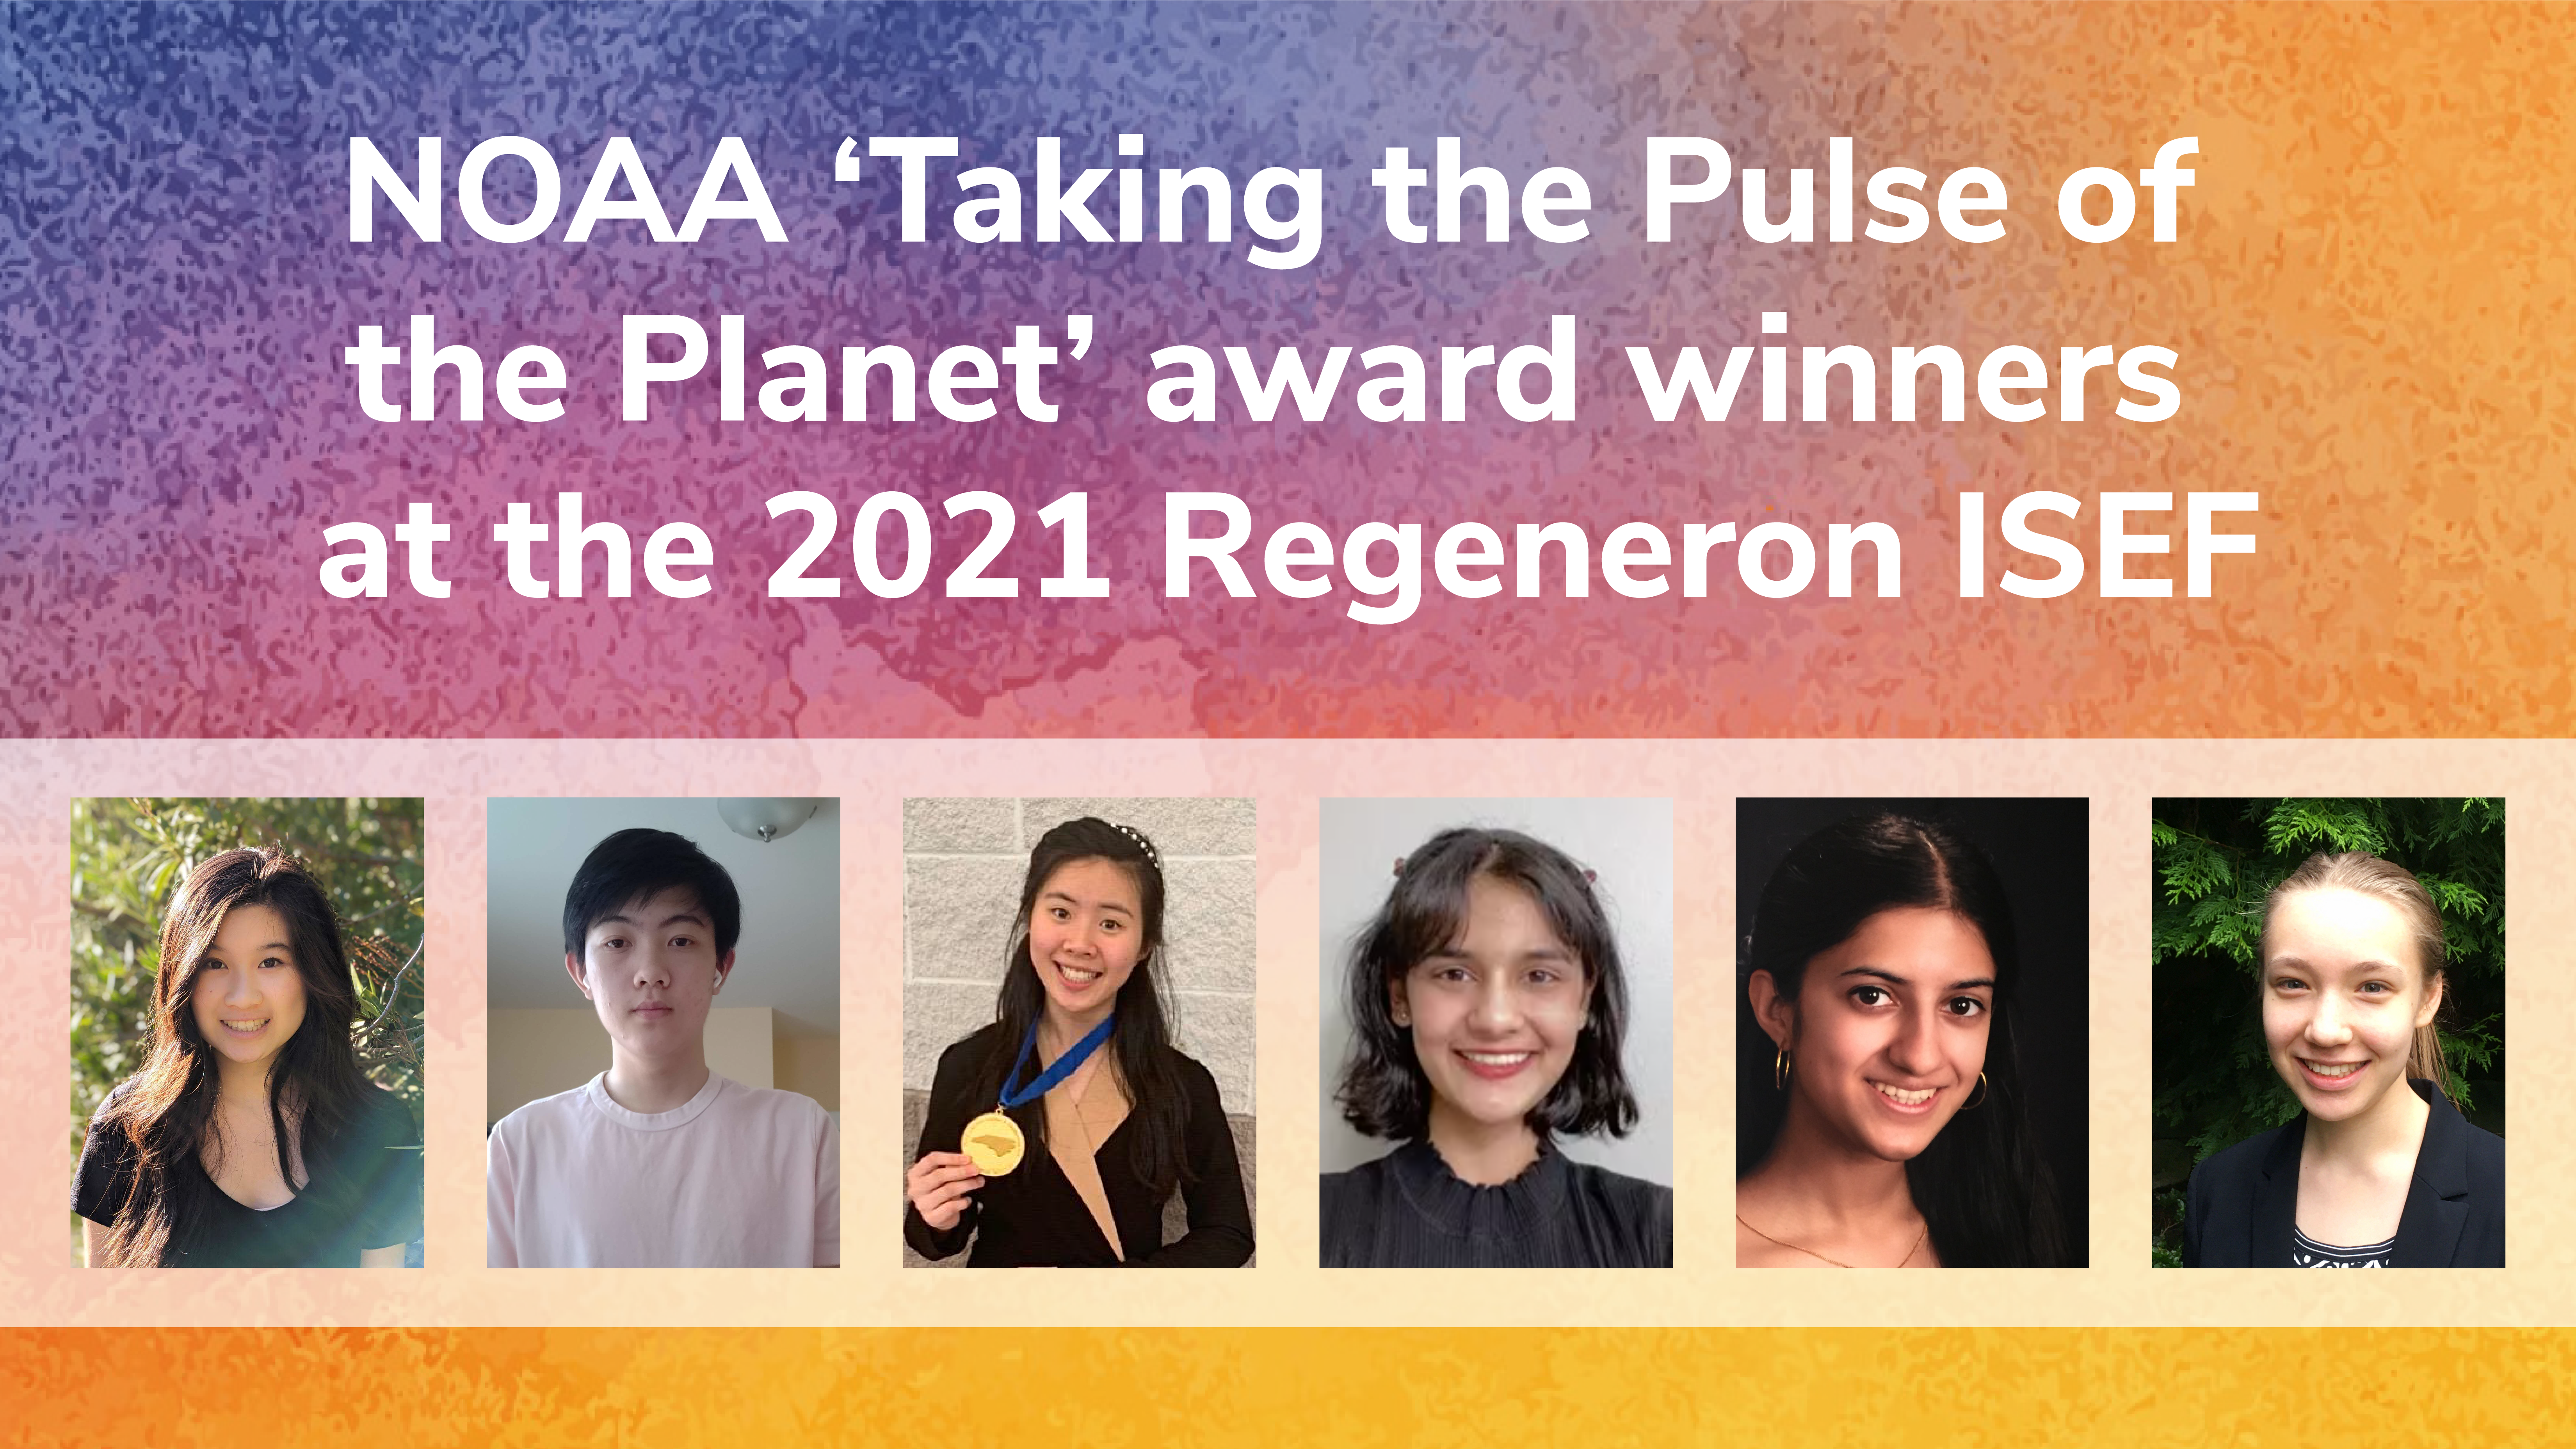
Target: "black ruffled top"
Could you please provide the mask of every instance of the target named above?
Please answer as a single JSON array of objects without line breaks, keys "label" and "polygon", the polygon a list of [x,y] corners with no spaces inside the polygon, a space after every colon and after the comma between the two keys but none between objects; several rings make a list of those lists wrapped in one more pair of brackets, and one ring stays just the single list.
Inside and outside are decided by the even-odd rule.
[{"label": "black ruffled top", "polygon": [[1535,1162],[1510,1182],[1489,1186],[1461,1182],[1427,1141],[1416,1141],[1348,1172],[1325,1175],[1321,1181],[1321,1262],[1324,1267],[1483,1267],[1516,1268],[1667,1267],[1672,1265],[1672,1194],[1669,1188],[1569,1160],[1545,1142]]}]

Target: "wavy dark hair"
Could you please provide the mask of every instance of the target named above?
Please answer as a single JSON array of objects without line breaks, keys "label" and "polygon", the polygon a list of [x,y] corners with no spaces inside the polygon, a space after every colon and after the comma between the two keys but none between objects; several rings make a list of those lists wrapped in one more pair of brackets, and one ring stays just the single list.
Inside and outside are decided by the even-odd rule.
[{"label": "wavy dark hair", "polygon": [[1639,1120],[1639,1109],[1621,1062],[1628,997],[1615,937],[1590,877],[1561,850],[1511,830],[1462,828],[1442,831],[1402,861],[1386,903],[1356,940],[1346,976],[1346,998],[1354,1038],[1337,1093],[1346,1120],[1364,1135],[1410,1141],[1427,1135],[1432,1092],[1407,1030],[1393,1022],[1389,990],[1424,959],[1455,941],[1464,928],[1470,884],[1479,877],[1503,881],[1528,892],[1556,934],[1581,960],[1591,991],[1587,1020],[1564,1074],[1527,1119],[1537,1133],[1625,1135]]},{"label": "wavy dark hair", "polygon": [[1755,1017],[1748,992],[1752,973],[1768,972],[1780,994],[1795,1003],[1811,960],[1854,936],[1870,917],[1891,909],[1924,908],[1953,912],[1979,930],[1995,966],[1995,985],[1986,1059],[1986,1099],[1954,1115],[1924,1151],[1905,1165],[1909,1188],[1942,1264],[1954,1267],[2066,1266],[2074,1259],[2050,1172],[2036,1145],[2014,1033],[2020,965],[2012,912],[2000,879],[1984,851],[1945,824],[1891,813],[1856,816],[1828,826],[1793,847],[1772,873],[1756,908],[1740,954],[1737,997],[1738,1176],[1750,1174],[1770,1155],[1786,1116],[1787,1096],[1775,1082],[1775,1044]]},{"label": "wavy dark hair", "polygon": [[[1157,853],[1142,832],[1088,816],[1059,824],[1042,835],[1031,854],[1008,951],[990,1050],[977,1069],[977,1099],[998,1101],[1025,1038],[1044,1013],[1047,998],[1029,953],[1030,923],[1043,887],[1063,867],[1085,860],[1105,860],[1123,869],[1135,885],[1139,896],[1139,958],[1116,999],[1115,1020],[1107,1046],[1131,1102],[1126,1133],[1135,1174],[1161,1202],[1188,1177],[1184,1140],[1188,1114],[1185,1086],[1177,1066],[1164,999],[1165,882]],[[1024,1132],[1032,1155],[1046,1152],[1044,1102],[1035,1100],[1009,1112]]]},{"label": "wavy dark hair", "polygon": [[281,915],[305,998],[303,1022],[271,1062],[268,1105],[281,1177],[297,1195],[351,1192],[353,1175],[335,1171],[335,1156],[371,1088],[351,1040],[358,998],[337,915],[322,888],[300,860],[279,850],[244,848],[217,854],[193,870],[176,889],[164,913],[153,1002],[153,1047],[144,1067],[117,1090],[98,1114],[93,1130],[122,1137],[133,1153],[132,1187],[109,1225],[102,1261],[114,1266],[154,1266],[178,1261],[192,1248],[220,1189],[192,1162],[217,1135],[218,1058],[196,1023],[192,996],[221,921],[237,906],[265,906]]}]

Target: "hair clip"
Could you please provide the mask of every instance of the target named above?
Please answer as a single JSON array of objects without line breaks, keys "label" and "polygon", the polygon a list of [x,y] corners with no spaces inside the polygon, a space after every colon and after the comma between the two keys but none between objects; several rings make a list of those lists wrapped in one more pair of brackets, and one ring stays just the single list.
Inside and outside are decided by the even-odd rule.
[{"label": "hair clip", "polygon": [[1403,875],[1406,864],[1406,858],[1398,855],[1393,862],[1392,874],[1399,878]]},{"label": "hair clip", "polygon": [[1149,862],[1159,872],[1161,867],[1159,856],[1151,842],[1140,832],[1125,824],[1114,824],[1113,827],[1133,840],[1147,857]]}]

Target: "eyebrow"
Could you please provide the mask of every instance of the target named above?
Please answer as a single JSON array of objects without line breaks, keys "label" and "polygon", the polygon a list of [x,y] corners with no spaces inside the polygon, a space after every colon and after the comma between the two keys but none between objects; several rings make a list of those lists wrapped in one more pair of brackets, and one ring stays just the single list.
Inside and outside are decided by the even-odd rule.
[{"label": "eyebrow", "polygon": [[[1881,968],[1866,966],[1848,968],[1840,975],[1845,978],[1857,976],[1879,979],[1898,986],[1913,986],[1918,984],[1915,980]],[[1991,988],[1996,984],[1993,977],[1974,977],[1951,982],[1942,990],[1959,990],[1977,988]]]},{"label": "eyebrow", "polygon": [[[1572,962],[1579,959],[1577,953],[1569,947],[1559,944],[1535,948],[1519,953],[1512,959]],[[1443,946],[1426,953],[1424,960],[1473,959],[1472,954],[1455,946]]]},{"label": "eyebrow", "polygon": [[[1074,905],[1086,904],[1075,896],[1060,890],[1050,890],[1042,893],[1041,900],[1057,900]],[[1116,912],[1122,915],[1131,915],[1135,912],[1122,903],[1105,900],[1097,903],[1098,909]]]},{"label": "eyebrow", "polygon": [[[632,927],[642,924],[637,919],[622,912],[617,912],[600,918],[594,922],[591,929],[595,931],[602,925],[620,924]],[[705,918],[692,911],[685,911],[667,917],[658,923],[659,927],[666,927],[683,922],[689,922],[704,926],[708,924]]]},{"label": "eyebrow", "polygon": [[[252,951],[291,950],[290,942],[276,941],[248,948]],[[222,949],[218,943],[208,943],[207,955],[219,955]]]},{"label": "eyebrow", "polygon": [[[2385,974],[2403,976],[2408,975],[2408,968],[2396,963],[2377,960],[2360,960],[2352,963],[2344,969],[2347,974]],[[2322,974],[2332,969],[2308,961],[2304,958],[2287,953],[2263,962],[2263,969],[2267,972],[2276,968],[2290,968],[2313,973]]]}]

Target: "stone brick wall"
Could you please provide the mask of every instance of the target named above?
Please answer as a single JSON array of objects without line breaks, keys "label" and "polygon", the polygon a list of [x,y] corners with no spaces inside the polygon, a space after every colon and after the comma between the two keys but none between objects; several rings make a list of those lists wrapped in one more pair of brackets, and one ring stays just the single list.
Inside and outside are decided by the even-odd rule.
[{"label": "stone brick wall", "polygon": [[1230,1116],[1254,1113],[1256,894],[1254,801],[1238,798],[1100,799],[1056,798],[907,799],[904,803],[904,1086],[926,1092],[942,1049],[991,1021],[1029,851],[1044,831],[1065,820],[1091,815],[1145,832],[1162,858],[1167,890],[1165,978],[1179,1046],[1213,1073]]}]

